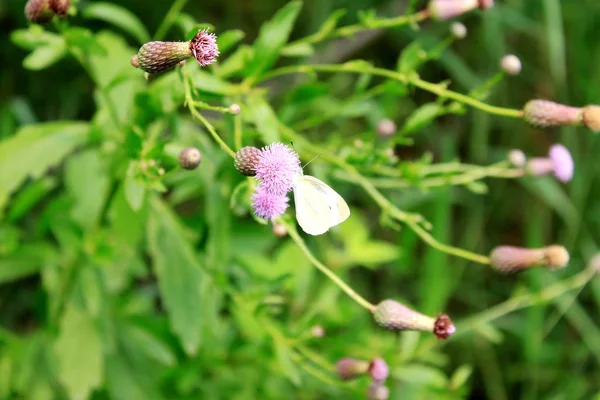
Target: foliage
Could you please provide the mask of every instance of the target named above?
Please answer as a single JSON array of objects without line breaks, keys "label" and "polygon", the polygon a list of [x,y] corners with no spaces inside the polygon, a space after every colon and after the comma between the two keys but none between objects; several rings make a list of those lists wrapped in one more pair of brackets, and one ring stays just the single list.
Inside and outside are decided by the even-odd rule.
[{"label": "foliage", "polygon": [[[600,50],[593,24],[600,12],[597,2],[511,2],[461,17],[470,33],[461,43],[452,37],[445,21],[428,21],[422,2],[412,1],[405,15],[383,1],[260,1],[252,14],[245,1],[174,1],[142,8],[134,3],[74,2],[68,17],[43,26],[24,22],[21,5],[0,11],[13,22],[2,57],[11,67],[2,71],[7,97],[0,108],[0,399],[106,399],[365,398],[369,379],[342,382],[335,374],[335,362],[344,356],[370,360],[381,357],[389,364],[391,399],[522,398],[588,399],[599,395],[600,330],[596,321],[600,287],[585,263],[598,250],[595,150],[599,141],[582,127],[539,131],[523,123],[521,108],[528,99],[542,97],[579,105],[598,103],[598,75],[591,66],[598,65]],[[310,172],[335,188],[351,206],[352,217],[326,235],[309,238],[296,230],[291,208],[280,221],[289,233],[283,238],[274,235],[271,226],[253,216],[249,199],[256,182],[237,173],[230,155],[242,146],[261,146],[275,142],[293,143]],[[129,62],[147,40],[189,40],[202,27],[216,32],[221,53],[217,64],[201,69],[194,60],[149,80]],[[502,277],[488,267],[490,249],[503,243],[537,248],[554,242],[566,245],[572,257],[567,270],[534,270]],[[373,322],[370,307],[391,297],[427,315],[449,314],[456,322],[457,334],[444,343],[427,333],[385,331]],[[564,142],[574,155],[577,175],[566,187],[549,177],[522,177],[524,171],[505,162],[507,151],[515,146],[542,158],[553,141]],[[524,75],[515,78],[497,74],[503,53],[523,54]],[[191,145],[201,150],[203,163],[194,171],[181,170],[176,160],[180,151]],[[399,129],[391,136],[376,134],[383,119],[394,120]],[[241,114],[231,113],[231,104],[240,104]]]}]

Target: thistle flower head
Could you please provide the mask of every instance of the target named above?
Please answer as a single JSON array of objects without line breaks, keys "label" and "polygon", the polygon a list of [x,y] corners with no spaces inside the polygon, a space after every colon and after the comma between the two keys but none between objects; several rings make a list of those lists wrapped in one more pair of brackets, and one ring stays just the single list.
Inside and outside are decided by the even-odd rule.
[{"label": "thistle flower head", "polygon": [[261,154],[261,150],[255,147],[250,146],[246,146],[238,150],[234,158],[234,165],[237,170],[243,175],[248,176],[256,176],[256,169],[259,163],[260,158]]},{"label": "thistle flower head", "polygon": [[339,359],[339,361],[336,364],[336,372],[340,379],[345,380],[349,380],[354,379],[363,375],[367,373],[370,365],[367,361],[359,360],[350,357]]},{"label": "thistle flower head", "polygon": [[530,100],[524,107],[523,111],[525,120],[532,125],[542,127],[546,127],[570,125],[578,125],[582,123],[582,109],[568,106],[561,104],[545,100]]},{"label": "thistle flower head", "polygon": [[433,19],[442,20],[446,20],[460,15],[479,7],[480,5],[478,0],[430,0],[428,8],[430,14]]},{"label": "thistle flower head", "polygon": [[553,171],[555,176],[559,181],[563,182],[567,182],[571,180],[573,176],[574,167],[574,163],[570,153],[567,148],[559,144],[554,144],[550,149],[549,153],[549,157],[552,161],[553,165]]},{"label": "thistle flower head", "polygon": [[524,167],[526,165],[527,159],[523,151],[516,149],[512,149],[514,150],[509,151],[507,158],[511,165],[520,168]]},{"label": "thistle flower head", "polygon": [[600,106],[596,105],[589,105],[583,108],[582,116],[583,122],[589,129],[595,132],[600,132]]},{"label": "thistle flower head", "polygon": [[270,220],[283,214],[287,208],[289,199],[286,194],[274,194],[265,190],[259,186],[251,198],[252,204],[255,214],[259,217]]},{"label": "thistle flower head", "polygon": [[389,375],[389,368],[386,362],[381,358],[375,358],[369,365],[368,372],[372,378],[372,379],[376,381],[381,382],[385,381]]},{"label": "thistle flower head", "polygon": [[70,7],[70,0],[50,0],[51,7],[58,16],[62,17],[66,16]]},{"label": "thistle flower head", "polygon": [[396,133],[397,129],[397,127],[393,120],[388,119],[384,119],[380,121],[377,124],[376,130],[378,135],[383,138],[387,138],[391,137]]},{"label": "thistle flower head", "polygon": [[[183,61],[191,57],[192,53],[189,42],[169,42],[155,41],[145,43],[139,50],[137,56],[137,65],[146,72],[153,74],[164,72],[174,67]],[[132,59],[132,65],[135,65]]]},{"label": "thistle flower head", "polygon": [[493,268],[499,272],[508,273],[518,272],[529,268],[538,267],[544,267],[550,269],[555,269],[563,267],[567,265],[569,261],[569,252],[562,246],[557,245],[547,246],[548,247],[530,249],[511,246],[498,246],[493,249],[490,255],[492,269]]},{"label": "thistle flower head", "polygon": [[454,22],[451,26],[451,33],[454,38],[459,39],[464,39],[467,35],[467,28],[463,23],[459,22]]},{"label": "thistle flower head", "polygon": [[376,306],[373,312],[374,318],[377,323],[385,328],[395,330],[415,330],[435,333],[438,338],[445,339],[455,332],[454,326],[448,316],[443,315],[436,319],[424,315],[413,310],[394,300],[387,299],[383,301]]},{"label": "thistle flower head", "polygon": [[256,169],[256,178],[261,180],[260,186],[267,192],[279,195],[284,195],[291,190],[293,180],[301,171],[300,163],[298,154],[289,147],[281,143],[275,143],[263,148],[259,157]]},{"label": "thistle flower head", "polygon": [[521,71],[522,66],[519,58],[514,55],[510,54],[504,56],[501,60],[501,67],[504,72],[510,75],[518,75]]},{"label": "thistle flower head", "polygon": [[35,23],[42,24],[49,22],[54,17],[55,11],[51,7],[51,0],[29,0],[25,6],[25,15],[27,19]]},{"label": "thistle flower head", "polygon": [[377,381],[373,381],[369,386],[367,390],[367,400],[388,400],[390,396],[389,389],[382,383]]},{"label": "thistle flower head", "polygon": [[218,46],[216,42],[216,35],[205,30],[199,30],[195,37],[190,42],[190,48],[193,55],[202,67],[212,64],[216,59],[219,54]]},{"label": "thistle flower head", "polygon": [[179,155],[179,163],[181,167],[188,170],[192,170],[198,167],[202,159],[201,153],[198,148],[192,147],[187,147],[182,150]]}]

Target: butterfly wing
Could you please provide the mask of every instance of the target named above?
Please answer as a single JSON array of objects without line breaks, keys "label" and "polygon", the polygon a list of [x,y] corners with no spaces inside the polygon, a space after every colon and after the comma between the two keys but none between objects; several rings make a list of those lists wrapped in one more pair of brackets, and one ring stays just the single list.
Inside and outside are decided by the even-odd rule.
[{"label": "butterfly wing", "polygon": [[350,211],[348,206],[342,197],[330,187],[328,185],[314,177],[306,175],[300,175],[295,180],[293,186],[296,215],[299,224],[306,233],[313,235],[319,235],[324,233],[334,226],[339,224],[348,218]]}]

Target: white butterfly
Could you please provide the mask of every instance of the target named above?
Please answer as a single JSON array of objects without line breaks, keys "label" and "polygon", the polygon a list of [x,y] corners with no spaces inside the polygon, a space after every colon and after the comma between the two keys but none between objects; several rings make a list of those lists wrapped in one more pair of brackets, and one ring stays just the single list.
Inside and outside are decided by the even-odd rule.
[{"label": "white butterfly", "polygon": [[342,197],[330,187],[326,184],[313,176],[303,175],[301,169],[298,174],[294,179],[292,186],[294,197],[297,221],[302,229],[307,233],[311,235],[319,235],[327,232],[330,228],[339,224],[346,220],[350,214],[349,207]]}]

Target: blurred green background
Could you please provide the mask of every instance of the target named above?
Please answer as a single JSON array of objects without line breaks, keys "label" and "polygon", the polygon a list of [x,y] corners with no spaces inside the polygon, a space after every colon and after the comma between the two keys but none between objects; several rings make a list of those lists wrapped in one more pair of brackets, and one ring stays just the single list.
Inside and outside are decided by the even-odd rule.
[{"label": "blurred green background", "polygon": [[[369,315],[317,272],[289,239],[280,239],[251,218],[228,207],[232,191],[241,180],[230,162],[180,106],[152,115],[158,96],[171,90],[156,85],[148,97],[141,73],[133,87],[137,97],[126,108],[135,120],[163,120],[168,128],[166,143],[200,146],[205,157],[199,173],[176,172],[168,177],[164,204],[150,201],[136,214],[125,205],[120,184],[126,168],[111,151],[109,128],[98,128],[106,118],[96,113],[100,99],[94,83],[74,58],[68,57],[41,71],[26,70],[21,63],[28,52],[10,42],[11,31],[27,28],[22,1],[4,0],[1,4],[0,140],[7,139],[27,125],[57,120],[92,121],[96,129],[86,149],[102,149],[101,160],[110,164],[109,197],[100,207],[99,222],[86,232],[72,215],[82,191],[72,187],[98,178],[94,175],[77,176],[77,158],[88,154],[80,148],[46,174],[42,186],[31,180],[18,191],[32,190],[14,211],[14,195],[0,221],[0,399],[64,398],[91,386],[91,398],[153,399],[364,398],[367,379],[342,385],[330,371],[337,359],[347,356],[368,359],[383,357],[392,368],[391,399],[600,399],[600,280],[596,279],[582,291],[504,316],[485,328],[441,343],[414,333],[395,334],[375,326]],[[499,276],[487,268],[444,254],[424,244],[407,228],[398,232],[379,226],[376,206],[360,190],[336,179],[330,167],[317,161],[312,170],[341,192],[351,205],[353,216],[336,234],[308,240],[312,251],[372,303],[394,297],[431,316],[445,311],[459,322],[528,289],[534,292],[577,273],[597,250],[600,237],[598,138],[584,128],[537,130],[521,122],[467,108],[465,115],[445,115],[411,135],[415,146],[397,145],[395,151],[402,161],[416,160],[429,151],[434,161],[488,164],[503,159],[509,149],[520,148],[532,156],[544,156],[552,143],[562,142],[573,154],[577,173],[567,186],[550,179],[487,180],[487,194],[476,194],[461,187],[385,192],[398,207],[423,214],[434,226],[432,233],[440,241],[485,254],[498,244],[536,247],[558,242],[569,249],[572,261],[566,269],[555,272],[537,270],[514,276]],[[459,18],[468,28],[468,38],[452,43],[439,58],[424,65],[418,73],[428,81],[452,80],[451,89],[467,94],[498,72],[502,55],[518,54],[524,69],[519,76],[506,78],[490,92],[487,103],[518,109],[528,100],[541,97],[576,106],[600,103],[600,1],[506,0],[484,13],[476,11]],[[399,127],[417,106],[436,100],[432,94],[411,88],[404,96],[387,95],[360,102],[361,110],[350,111],[305,132],[308,138],[351,153],[354,138],[385,148],[375,137],[374,127],[381,118],[391,118]],[[321,44],[308,62],[338,63],[357,58],[394,70],[400,52],[416,40],[429,49],[447,38],[450,22],[426,22],[417,30],[405,27],[367,33],[336,44]],[[288,2],[281,0],[208,0],[187,3],[183,10],[197,21],[214,25],[217,34],[234,28],[246,32],[243,43],[251,44],[263,23]],[[194,351],[184,349],[170,325],[160,292],[189,284],[168,270],[170,263],[188,263],[189,248],[208,272],[201,282],[200,305],[183,300],[174,307],[187,306],[181,318],[200,319],[200,338]],[[378,16],[394,16],[426,6],[422,1],[353,0],[306,0],[293,30],[292,40],[314,33],[335,9],[347,9],[340,25],[356,23],[359,12],[375,7]],[[302,98],[302,79],[274,86],[269,101],[280,115],[316,116],[329,99],[317,106]],[[324,76],[319,79],[340,110],[357,105],[346,101],[356,89],[357,76]],[[172,3],[121,1],[153,34]],[[68,20],[95,32],[110,31],[123,37],[124,54],[134,54],[140,44],[121,30],[102,22],[74,16]],[[467,371],[473,372],[457,390],[451,383]],[[175,163],[159,150],[154,154],[167,168]],[[182,226],[173,227],[174,215],[162,208],[166,204],[181,217]],[[310,337],[315,324],[325,328],[324,338]],[[65,283],[59,284],[65,265],[74,265]],[[180,30],[172,28],[165,39],[181,40]],[[174,72],[164,86],[180,85]],[[225,132],[232,127],[227,120],[217,126]],[[222,97],[208,95],[203,100],[222,102]]]}]

